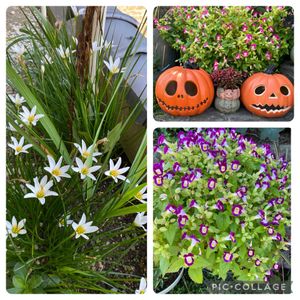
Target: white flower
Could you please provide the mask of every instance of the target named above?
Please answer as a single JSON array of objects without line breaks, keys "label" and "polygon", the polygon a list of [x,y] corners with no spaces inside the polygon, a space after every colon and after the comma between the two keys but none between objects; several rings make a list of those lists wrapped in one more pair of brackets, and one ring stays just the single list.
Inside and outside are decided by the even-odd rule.
[{"label": "white flower", "polygon": [[44,117],[44,115],[42,114],[36,114],[36,106],[34,106],[30,112],[27,108],[28,107],[22,106],[23,112],[20,113],[21,121],[28,125],[29,125],[33,124],[31,125],[35,126],[40,118]]},{"label": "white flower", "polygon": [[144,229],[146,231],[145,227],[142,225],[145,225],[147,222],[147,216],[144,216],[145,212],[140,212],[142,213],[137,213],[137,214],[133,223],[135,226],[140,227]]},{"label": "white flower", "polygon": [[26,50],[24,46],[25,45],[18,46],[20,45],[15,45],[10,49],[19,56],[22,56]]},{"label": "white flower", "polygon": [[147,285],[146,280],[143,276],[140,280],[140,282],[139,289],[137,290],[135,290],[135,294],[145,294]]},{"label": "white flower", "polygon": [[116,46],[114,45],[110,42],[105,40],[102,46],[98,46],[98,42],[96,41],[95,40],[92,44],[92,52],[94,52],[104,49],[108,49],[109,47],[113,47],[112,48]]},{"label": "white flower", "polygon": [[81,219],[78,224],[74,222],[72,223],[72,227],[74,230],[76,234],[75,237],[76,239],[80,237],[81,236],[86,239],[90,239],[86,235],[87,233],[91,233],[97,231],[99,228],[96,226],[90,226],[92,225],[92,221],[86,223],[86,216],[83,212]]},{"label": "white flower", "polygon": [[134,197],[142,203],[146,203],[147,202],[143,199],[147,199],[147,195],[146,190],[147,190],[147,186],[143,187],[140,191],[136,193]]},{"label": "white flower", "polygon": [[72,36],[72,39],[76,46],[78,45],[78,39],[76,37]]},{"label": "white flower", "polygon": [[65,50],[61,44],[58,49],[57,47],[56,49],[57,53],[61,56],[61,58],[65,59],[70,57],[70,50],[68,46]]},{"label": "white flower", "polygon": [[27,188],[31,190],[32,192],[25,195],[24,198],[37,198],[43,206],[45,203],[45,197],[50,196],[58,196],[58,194],[56,192],[50,191],[50,189],[53,185],[53,181],[51,180],[48,182],[47,183],[48,178],[46,174],[41,180],[40,183],[37,177],[34,178],[34,186],[29,184],[26,184]]},{"label": "white flower", "polygon": [[[17,131],[14,126],[10,123],[8,123],[7,129],[13,132],[16,132]],[[14,123],[21,128],[23,127],[23,124],[18,124],[18,121],[16,120],[15,119]]]},{"label": "white flower", "polygon": [[20,234],[26,234],[27,231],[26,230],[24,227],[25,223],[26,223],[26,219],[23,219],[18,222],[17,221],[14,215],[12,218],[12,222],[6,221],[6,226],[7,232],[9,235],[10,233],[13,238],[18,236]]},{"label": "white flower", "polygon": [[77,7],[75,6],[71,6],[72,11],[75,17],[78,17],[80,15],[84,15],[86,10],[86,8],[77,9]]},{"label": "white flower", "polygon": [[112,159],[111,158],[109,162],[110,166],[110,170],[107,170],[104,174],[113,178],[116,183],[118,182],[118,179],[125,181],[129,183],[130,182],[125,176],[121,175],[129,170],[129,167],[125,167],[120,169],[120,168],[122,161],[121,157],[120,156],[115,166]]},{"label": "white flower", "polygon": [[17,93],[15,96],[11,95],[9,96],[10,100],[14,103],[16,107],[20,107],[22,104],[23,103],[27,101],[24,99],[25,98],[21,96]]},{"label": "white flower", "polygon": [[89,177],[93,180],[96,180],[96,177],[91,173],[100,169],[102,167],[100,166],[95,166],[89,167],[85,164],[83,162],[80,158],[76,157],[75,159],[78,167],[72,167],[72,169],[76,172],[80,173],[81,175],[81,179],[86,179],[84,178]]},{"label": "white flower", "polygon": [[28,150],[31,146],[32,148],[32,144],[30,144],[24,145],[24,138],[23,135],[18,143],[17,139],[15,137],[11,137],[13,144],[8,144],[8,146],[15,150],[15,155],[17,155],[21,153],[28,153],[27,148]]},{"label": "white flower", "polygon": [[65,226],[65,225],[67,226],[73,223],[73,220],[70,219],[71,216],[69,215],[66,216],[66,220],[64,217],[64,214],[60,219],[58,225],[60,228]]},{"label": "white flower", "polygon": [[120,58],[117,58],[114,62],[112,56],[109,57],[109,62],[105,61],[104,62],[107,67],[112,74],[115,74],[121,72],[121,73],[125,71],[126,68],[125,67],[120,70],[119,65],[120,67]]},{"label": "white flower", "polygon": [[49,167],[45,167],[44,169],[50,173],[59,183],[61,179],[61,177],[70,178],[72,177],[70,175],[66,173],[69,170],[70,166],[68,165],[64,165],[66,166],[61,167],[61,164],[63,159],[62,155],[56,164],[55,160],[49,155],[48,154],[47,159],[48,157]]},{"label": "white flower", "polygon": [[54,63],[53,62],[52,58],[47,54],[49,53],[46,53],[44,57],[44,62],[50,64]]},{"label": "white flower", "polygon": [[[93,145],[92,145],[87,148],[86,144],[82,139],[82,144],[81,146],[75,142],[74,145],[79,151],[83,159],[84,157],[85,161],[87,159],[90,157],[93,149]],[[97,161],[96,157],[102,155],[102,153],[100,152],[94,151],[92,155],[93,159],[94,162],[98,162]]]}]

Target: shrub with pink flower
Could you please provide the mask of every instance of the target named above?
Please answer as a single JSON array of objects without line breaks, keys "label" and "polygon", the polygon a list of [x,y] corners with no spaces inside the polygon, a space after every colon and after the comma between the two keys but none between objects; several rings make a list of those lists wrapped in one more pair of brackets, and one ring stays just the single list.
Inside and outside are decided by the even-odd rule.
[{"label": "shrub with pink flower", "polygon": [[[172,47],[181,53],[180,61],[183,63],[187,61],[192,57],[200,67],[209,72],[218,68],[222,69],[226,67],[231,66],[241,71],[252,73],[265,70],[271,62],[276,64],[280,63],[283,57],[288,54],[293,45],[293,28],[290,26],[286,26],[286,18],[293,13],[290,7],[268,7],[256,11],[256,7],[244,7],[240,6],[224,7],[182,7],[178,6],[170,8],[164,16],[156,22],[156,26],[160,32],[161,37],[167,41]],[[215,61],[220,62],[216,67]]]},{"label": "shrub with pink flower", "polygon": [[[267,281],[278,271],[281,260],[281,252],[288,249],[290,242],[286,230],[290,225],[290,164],[283,156],[278,157],[273,153],[269,144],[260,146],[251,139],[240,134],[234,129],[214,128],[216,129],[189,129],[179,132],[175,142],[170,142],[165,136],[162,144],[157,145],[155,155],[159,156],[159,162],[154,164],[153,169],[155,175],[154,182],[154,263],[159,267],[162,274],[176,272],[182,268],[187,268],[190,278],[198,283],[202,283],[203,277],[202,272],[203,268],[224,279],[230,270],[235,278],[244,281]],[[164,151],[167,145],[168,151]]]}]

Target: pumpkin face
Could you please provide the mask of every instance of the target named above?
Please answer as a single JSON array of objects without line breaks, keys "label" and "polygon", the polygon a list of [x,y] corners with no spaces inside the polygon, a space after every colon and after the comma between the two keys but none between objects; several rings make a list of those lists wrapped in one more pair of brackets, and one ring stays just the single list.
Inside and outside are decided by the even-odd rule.
[{"label": "pumpkin face", "polygon": [[248,78],[241,87],[241,100],[245,107],[251,112],[257,115],[265,117],[281,117],[285,115],[293,107],[294,97],[294,90],[293,85],[287,77],[281,74],[276,74],[256,73]]},{"label": "pumpkin face", "polygon": [[190,116],[203,113],[213,102],[214,94],[214,90],[213,83],[209,75],[203,70],[190,69],[182,67],[174,67],[167,70],[160,75],[157,81],[155,91],[157,101],[162,110],[172,115],[181,116]]}]

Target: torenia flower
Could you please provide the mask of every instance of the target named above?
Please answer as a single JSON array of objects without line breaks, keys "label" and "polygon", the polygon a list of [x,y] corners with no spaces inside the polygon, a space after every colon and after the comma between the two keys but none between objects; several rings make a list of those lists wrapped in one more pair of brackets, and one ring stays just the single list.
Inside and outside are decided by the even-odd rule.
[{"label": "torenia flower", "polygon": [[[75,143],[74,144],[75,147],[77,148],[81,155],[84,160],[88,159],[91,155],[93,149],[93,145],[92,145],[87,148],[86,144],[82,139],[81,143],[82,143],[81,147],[79,144]],[[102,155],[102,153],[100,152],[94,151],[92,155],[92,158],[94,162],[98,162],[97,161],[96,157]]]},{"label": "torenia flower", "polygon": [[255,250],[251,248],[249,248],[247,252],[247,253],[249,257],[253,257],[255,253]]},{"label": "torenia flower", "polygon": [[216,247],[218,243],[218,241],[216,239],[212,238],[211,238],[209,243],[209,247],[212,249],[216,248]]},{"label": "torenia flower", "polygon": [[258,266],[262,265],[261,264],[261,260],[260,259],[256,259],[255,261],[255,265]]},{"label": "torenia flower", "polygon": [[83,162],[80,158],[76,157],[75,159],[77,164],[77,167],[72,167],[72,169],[76,172],[80,173],[81,175],[81,179],[85,179],[87,177],[91,178],[92,180],[96,180],[96,178],[92,173],[99,170],[102,167],[100,166],[95,166],[89,167],[84,163]]},{"label": "torenia flower", "polygon": [[10,234],[13,238],[18,236],[20,234],[26,234],[27,231],[26,230],[24,227],[26,220],[27,219],[23,219],[18,222],[17,221],[14,215],[12,218],[12,222],[6,221],[6,224],[7,234]]},{"label": "torenia flower", "polygon": [[223,254],[223,258],[224,262],[231,262],[233,258],[233,254],[229,252],[224,252]]},{"label": "torenia flower", "polygon": [[207,226],[203,224],[201,224],[199,230],[199,231],[202,236],[206,236],[207,235],[209,226]]},{"label": "torenia flower", "polygon": [[15,137],[11,137],[13,144],[8,144],[8,146],[15,150],[15,155],[17,155],[21,153],[28,153],[27,148],[28,150],[31,146],[32,148],[32,144],[30,144],[24,145],[24,138],[23,135],[18,143],[17,139]]},{"label": "torenia flower", "polygon": [[99,228],[96,226],[91,226],[93,222],[91,221],[86,223],[86,216],[84,212],[78,224],[74,222],[72,223],[72,227],[74,230],[76,234],[75,237],[76,239],[80,237],[81,236],[86,239],[88,240],[89,238],[86,234],[94,232],[98,230]]},{"label": "torenia flower", "polygon": [[147,222],[147,216],[143,215],[146,213],[144,212],[140,212],[142,213],[137,213],[137,214],[133,223],[135,226],[140,227],[144,229],[144,231],[146,231],[145,227],[142,225],[145,225]]},{"label": "torenia flower", "polygon": [[185,253],[184,258],[185,264],[188,266],[192,266],[194,263],[194,254],[190,253],[186,254]]},{"label": "torenia flower", "polygon": [[115,74],[121,72],[121,73],[125,71],[126,68],[121,68],[120,70],[120,58],[116,58],[115,62],[112,57],[111,55],[109,58],[109,62],[105,61],[104,62],[106,66],[109,70],[111,74]]},{"label": "torenia flower", "polygon": [[61,178],[61,177],[70,178],[72,177],[69,174],[65,173],[69,170],[70,166],[68,165],[61,167],[61,165],[63,157],[60,157],[60,158],[56,164],[55,160],[49,155],[48,154],[47,159],[48,157],[49,167],[47,167],[43,168],[50,173],[57,181],[58,182],[60,182]]},{"label": "torenia flower", "polygon": [[40,118],[44,117],[44,115],[42,114],[36,114],[36,106],[35,106],[29,111],[27,107],[23,106],[22,105],[23,112],[20,113],[21,120],[25,123],[25,124],[30,125],[36,126],[37,123]]},{"label": "torenia flower", "polygon": [[237,216],[237,217],[241,215],[243,212],[243,207],[241,205],[237,204],[238,205],[233,205],[232,208],[232,214],[233,216]]},{"label": "torenia flower", "polygon": [[110,166],[110,170],[107,170],[104,174],[113,178],[116,183],[118,182],[118,179],[125,181],[129,183],[130,181],[123,175],[121,175],[129,170],[129,167],[120,168],[122,161],[121,157],[120,156],[116,164],[114,166],[114,163],[112,159],[111,158],[109,162]]},{"label": "torenia flower", "polygon": [[140,190],[140,191],[136,193],[134,197],[138,200],[143,203],[145,203],[147,202],[143,199],[147,199],[147,195],[146,190],[147,190],[147,186],[146,186],[144,187]]},{"label": "torenia flower", "polygon": [[27,101],[23,98],[25,97],[20,96],[18,93],[14,96],[10,95],[9,97],[11,101],[15,104],[15,106],[19,108],[22,104],[23,103]]},{"label": "torenia flower", "polygon": [[216,186],[217,180],[214,178],[210,178],[209,177],[207,186],[209,190],[213,190]]},{"label": "torenia flower", "polygon": [[58,194],[56,192],[50,191],[50,189],[53,185],[53,181],[51,180],[48,182],[47,183],[48,178],[46,174],[41,180],[40,183],[37,177],[34,178],[34,186],[29,184],[26,184],[27,188],[31,190],[32,192],[25,195],[24,198],[37,198],[43,206],[45,203],[45,197],[50,196],[58,196]]},{"label": "torenia flower", "polygon": [[69,219],[72,217],[69,215],[67,215],[65,219],[63,214],[63,216],[59,219],[58,225],[60,228],[65,226],[65,225],[67,226],[72,224],[73,222],[73,220]]},{"label": "torenia flower", "polygon": [[137,290],[135,290],[135,294],[145,294],[147,285],[146,280],[143,276],[140,280],[140,282],[139,289]]}]

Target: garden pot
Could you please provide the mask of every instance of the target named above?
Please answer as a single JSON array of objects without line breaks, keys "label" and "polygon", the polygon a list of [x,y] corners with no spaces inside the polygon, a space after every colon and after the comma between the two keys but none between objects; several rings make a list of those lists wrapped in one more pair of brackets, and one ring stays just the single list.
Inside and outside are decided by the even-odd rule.
[{"label": "garden pot", "polygon": [[294,46],[293,46],[290,52],[290,57],[293,62],[294,62]]},{"label": "garden pot", "polygon": [[173,283],[168,286],[168,287],[158,293],[161,294],[165,294],[169,293],[172,289],[174,289],[177,284],[178,284],[182,277],[184,272],[184,268],[182,268],[177,277],[173,282]]},{"label": "garden pot", "polygon": [[215,99],[215,106],[218,111],[225,113],[233,113],[235,112],[239,109],[240,105],[240,99],[239,101],[240,94],[240,90],[239,88],[235,89],[231,89],[217,88],[217,95]]}]

